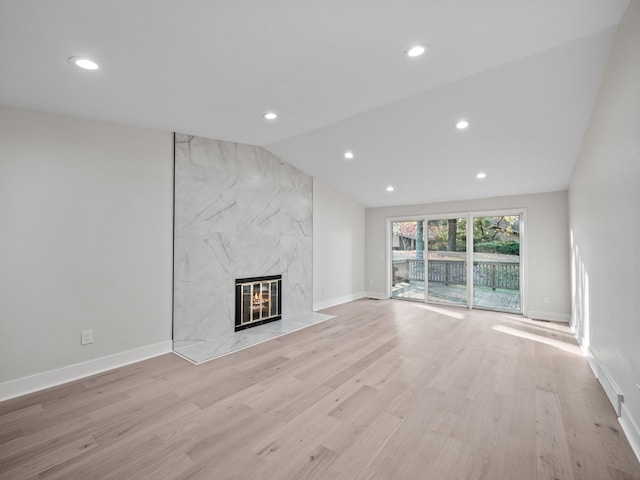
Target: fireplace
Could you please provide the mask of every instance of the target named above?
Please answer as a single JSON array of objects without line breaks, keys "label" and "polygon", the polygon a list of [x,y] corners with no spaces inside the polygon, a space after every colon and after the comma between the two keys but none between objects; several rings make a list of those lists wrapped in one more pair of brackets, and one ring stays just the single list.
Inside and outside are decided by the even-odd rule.
[{"label": "fireplace", "polygon": [[281,319],[282,287],[282,275],[276,275],[274,276],[259,277],[236,279],[236,300],[235,331],[241,330]]}]

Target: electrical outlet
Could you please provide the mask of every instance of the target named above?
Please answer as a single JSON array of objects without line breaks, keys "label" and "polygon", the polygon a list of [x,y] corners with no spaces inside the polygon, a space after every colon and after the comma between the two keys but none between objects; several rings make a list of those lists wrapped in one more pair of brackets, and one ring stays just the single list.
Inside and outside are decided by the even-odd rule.
[{"label": "electrical outlet", "polygon": [[87,330],[82,330],[81,333],[81,345],[83,345],[90,344],[94,342],[94,336],[92,328]]},{"label": "electrical outlet", "polygon": [[550,298],[548,297],[544,297],[543,300],[545,304],[549,304],[550,302]]}]

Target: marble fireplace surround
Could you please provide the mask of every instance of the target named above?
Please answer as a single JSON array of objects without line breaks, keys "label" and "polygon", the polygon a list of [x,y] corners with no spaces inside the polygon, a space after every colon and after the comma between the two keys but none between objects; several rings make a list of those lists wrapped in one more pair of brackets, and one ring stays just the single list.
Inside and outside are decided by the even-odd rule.
[{"label": "marble fireplace surround", "polygon": [[[247,145],[182,134],[175,134],[174,237],[174,314],[173,331],[174,351],[196,363],[296,330],[332,317],[312,312],[312,178],[261,147]],[[282,320],[234,333],[235,315],[235,279],[271,275],[283,275]]]}]

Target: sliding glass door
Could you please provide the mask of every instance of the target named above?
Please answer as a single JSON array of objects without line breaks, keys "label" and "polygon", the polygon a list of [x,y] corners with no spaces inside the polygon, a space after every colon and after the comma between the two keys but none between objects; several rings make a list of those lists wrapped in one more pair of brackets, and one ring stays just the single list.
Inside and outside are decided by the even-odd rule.
[{"label": "sliding glass door", "polygon": [[480,308],[517,312],[521,312],[520,273],[520,229],[521,219],[520,215],[504,215],[502,216],[491,216],[473,217],[473,306]]},{"label": "sliding glass door", "polygon": [[396,298],[425,301],[425,286],[424,239],[424,220],[416,221],[395,221],[391,223],[392,237],[392,284],[391,297]]},{"label": "sliding glass door", "polygon": [[427,298],[429,302],[467,306],[467,279],[466,218],[452,218],[448,219],[427,220],[427,255],[428,259],[427,272]]},{"label": "sliding glass door", "polygon": [[391,253],[391,297],[438,304],[462,306],[518,313],[522,313],[521,276],[520,252],[521,254],[522,213],[512,211],[505,215],[497,214],[479,215],[469,214],[446,217],[390,221]]}]

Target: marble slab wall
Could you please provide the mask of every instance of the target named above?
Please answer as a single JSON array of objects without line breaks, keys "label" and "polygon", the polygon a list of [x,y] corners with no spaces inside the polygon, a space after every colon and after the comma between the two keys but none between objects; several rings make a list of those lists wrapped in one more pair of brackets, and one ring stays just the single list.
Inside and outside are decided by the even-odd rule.
[{"label": "marble slab wall", "polygon": [[245,145],[176,133],[175,140],[174,312],[174,342],[188,343],[211,340],[234,331],[235,305],[235,279],[280,274],[283,278],[283,319],[312,312],[312,178],[260,147]]}]

